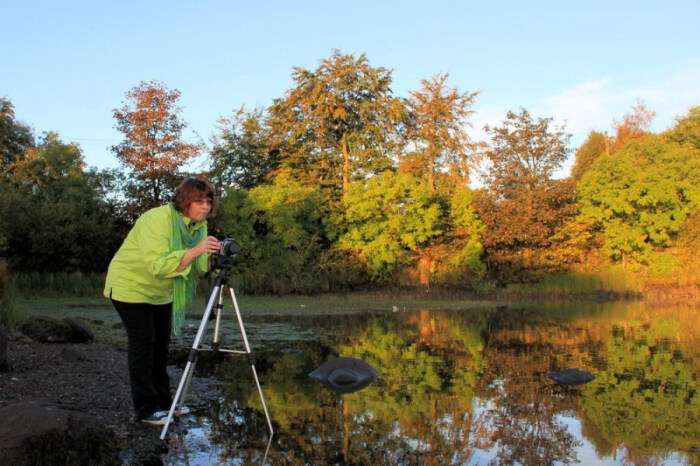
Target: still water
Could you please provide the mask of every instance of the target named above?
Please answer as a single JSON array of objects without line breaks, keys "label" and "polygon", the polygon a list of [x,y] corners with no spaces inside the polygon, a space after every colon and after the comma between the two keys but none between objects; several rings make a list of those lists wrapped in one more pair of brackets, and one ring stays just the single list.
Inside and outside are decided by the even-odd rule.
[{"label": "still water", "polygon": [[[260,464],[264,458],[267,464],[450,465],[520,464],[647,465],[700,464],[700,309],[684,307],[654,308],[639,303],[514,305],[462,310],[383,311],[323,314],[299,312],[244,314],[245,329],[256,358],[256,367],[275,432],[271,440],[247,357],[231,354],[213,368],[196,366],[195,377],[213,377],[221,382],[219,398],[171,429],[171,450],[163,459],[166,464]],[[369,386],[352,394],[336,394],[307,375],[326,361],[342,356],[354,357],[369,363],[380,374]],[[595,380],[573,388],[556,384],[545,374],[573,367],[593,373]],[[231,319],[219,333],[233,342],[241,340],[236,321]],[[186,397],[197,397],[197,387],[194,383]]]}]

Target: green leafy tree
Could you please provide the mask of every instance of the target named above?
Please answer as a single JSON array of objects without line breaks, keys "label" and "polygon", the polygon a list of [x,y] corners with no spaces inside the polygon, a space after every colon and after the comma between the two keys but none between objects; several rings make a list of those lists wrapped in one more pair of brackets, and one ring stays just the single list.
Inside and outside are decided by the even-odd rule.
[{"label": "green leafy tree", "polygon": [[552,271],[560,266],[558,259],[551,251],[552,237],[560,226],[575,213],[575,193],[573,183],[566,180],[557,180],[552,177],[567,158],[569,152],[568,143],[570,136],[558,127],[552,127],[552,118],[540,118],[535,121],[525,109],[517,113],[509,112],[501,127],[485,127],[492,139],[485,153],[488,162],[484,175],[486,188],[478,191],[475,198],[475,207],[484,227],[481,238],[490,272],[501,282],[537,279],[543,273]]},{"label": "green leafy tree", "polygon": [[405,109],[401,101],[393,97],[390,87],[392,81],[390,70],[371,67],[365,54],[358,56],[342,54],[336,50],[330,58],[321,60],[319,67],[314,71],[296,67],[292,75],[295,85],[283,98],[276,99],[270,109],[269,125],[280,153],[280,170],[287,172],[295,179],[307,185],[319,184],[346,196],[350,182],[382,171],[391,166],[392,162],[389,156],[396,141],[396,122],[401,119]]},{"label": "green leafy tree", "polygon": [[181,109],[177,104],[181,93],[177,90],[169,91],[164,83],[153,81],[149,83],[142,82],[126,93],[127,101],[124,106],[113,111],[117,130],[124,134],[124,140],[111,148],[116,157],[130,172],[132,176],[128,188],[129,208],[131,215],[137,215],[150,208],[161,204],[169,198],[178,181],[178,173],[181,167],[201,151],[201,145],[188,143],[182,141],[182,132],[187,126],[180,118]]},{"label": "green leafy tree", "polygon": [[35,145],[34,138],[30,127],[21,123],[16,120],[14,108],[13,104],[7,98],[0,98],[0,174],[7,176],[9,172],[15,164],[24,158],[27,150]]},{"label": "green leafy tree", "polygon": [[664,136],[653,135],[632,141],[610,156],[600,159],[582,179],[579,185],[579,201],[581,205],[581,220],[587,224],[590,230],[601,232],[604,239],[604,251],[613,261],[624,265],[653,264],[654,253],[669,246],[684,224],[687,217],[696,209],[700,200],[700,152],[691,145],[677,143]]},{"label": "green leafy tree", "polygon": [[587,172],[595,161],[604,154],[609,154],[609,144],[607,135],[596,131],[591,131],[586,140],[577,150],[575,154],[574,164],[571,169],[571,177],[577,181]]},{"label": "green leafy tree", "polygon": [[269,130],[263,110],[258,108],[248,112],[243,106],[232,117],[219,119],[219,128],[220,134],[213,139],[214,146],[210,152],[211,169],[210,174],[211,180],[221,187],[238,187],[246,189],[250,189],[267,181],[269,175],[278,165],[277,155],[278,151],[272,146]]},{"label": "green leafy tree", "polygon": [[688,145],[691,149],[700,151],[700,106],[694,106],[689,109],[688,114],[676,119],[676,125],[667,133],[670,140],[683,145]]},{"label": "green leafy tree", "polygon": [[408,106],[410,113],[410,127],[411,140],[417,145],[417,150],[406,157],[402,162],[402,168],[413,173],[427,175],[427,181],[431,190],[435,192],[437,185],[436,178],[445,173],[449,174],[452,184],[468,184],[469,179],[470,163],[468,156],[473,146],[465,130],[468,125],[467,119],[474,112],[470,109],[478,92],[464,93],[447,85],[448,74],[437,74],[430,79],[421,81],[422,87],[420,91],[413,91],[408,101]]},{"label": "green leafy tree", "polygon": [[46,272],[104,272],[116,244],[121,240],[113,212],[98,188],[102,185],[96,172],[86,172],[81,151],[77,145],[63,143],[55,133],[47,133],[36,148],[29,150],[25,159],[18,163],[12,173],[11,183],[2,181],[13,189],[2,189],[0,208],[0,234],[5,240],[0,246],[12,270]]},{"label": "green leafy tree", "polygon": [[306,187],[284,177],[276,177],[272,184],[258,186],[250,190],[229,189],[219,205],[222,212],[219,228],[223,233],[235,237],[242,247],[240,275],[244,289],[253,292],[266,292],[283,293],[316,291],[319,281],[316,263],[322,243],[323,229],[321,218],[323,210],[317,188]]},{"label": "green leafy tree", "polygon": [[481,241],[481,236],[484,226],[483,222],[479,218],[473,203],[474,193],[468,186],[462,186],[455,190],[450,200],[451,225],[452,225],[450,246],[452,250],[449,261],[452,271],[457,271],[456,275],[461,282],[470,275],[481,279],[486,271],[482,260],[483,248]]},{"label": "green leafy tree", "polygon": [[339,247],[355,254],[365,263],[372,277],[379,281],[388,281],[398,272],[415,261],[418,250],[441,233],[441,207],[433,198],[427,185],[422,183],[411,174],[386,171],[363,182],[355,182],[350,185],[345,216],[347,231],[339,238]]}]

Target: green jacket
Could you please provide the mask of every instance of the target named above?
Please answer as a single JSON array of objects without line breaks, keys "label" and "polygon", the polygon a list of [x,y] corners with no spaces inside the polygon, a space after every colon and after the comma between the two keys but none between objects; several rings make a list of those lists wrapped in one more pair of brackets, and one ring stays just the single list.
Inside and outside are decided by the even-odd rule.
[{"label": "green jacket", "polygon": [[[183,215],[167,205],[146,211],[136,222],[110,263],[107,274],[104,292],[105,297],[128,303],[166,304],[173,301],[174,278],[178,276],[186,277],[190,270],[194,265],[202,275],[207,272],[209,254],[203,254],[195,259],[189,266],[180,272],[176,271],[186,250],[173,251],[173,215]],[[193,231],[204,229],[203,238],[207,236],[207,221],[191,223],[189,218],[183,216],[185,224]]]}]

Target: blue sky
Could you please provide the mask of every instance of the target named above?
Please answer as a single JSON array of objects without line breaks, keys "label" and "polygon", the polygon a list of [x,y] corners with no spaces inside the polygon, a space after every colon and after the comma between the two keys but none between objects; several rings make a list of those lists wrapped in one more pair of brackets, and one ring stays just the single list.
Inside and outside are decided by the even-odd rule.
[{"label": "blue sky", "polygon": [[60,1],[5,0],[1,10],[0,95],[12,100],[18,121],[31,125],[35,132],[56,131],[65,142],[79,142],[88,165],[102,168],[119,166],[108,147],[119,142],[122,135],[114,129],[112,110],[123,105],[126,92],[143,81],[157,80],[181,92],[182,119],[190,125],[183,137],[194,142],[198,135],[209,144],[219,118],[230,116],[239,106],[266,106],[292,86],[292,67],[314,68],[336,48],[343,53],[365,54],[372,66],[392,69],[394,95],[403,96],[420,88],[420,80],[438,73],[450,73],[449,84],[465,92],[482,91],[475,101],[472,136],[483,140],[483,125],[503,122],[506,112],[524,107],[536,117],[552,117],[572,134],[572,149],[583,141],[590,130],[611,131],[613,121],[628,113],[639,99],[657,114],[652,130],[665,130],[692,106],[700,104],[700,0],[514,1],[383,0],[366,1],[247,1],[239,0],[217,1]]}]

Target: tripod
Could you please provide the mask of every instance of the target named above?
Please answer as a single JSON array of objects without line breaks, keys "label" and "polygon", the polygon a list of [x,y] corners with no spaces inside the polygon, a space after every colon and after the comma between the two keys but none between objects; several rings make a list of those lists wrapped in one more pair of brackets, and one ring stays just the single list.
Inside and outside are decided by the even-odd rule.
[{"label": "tripod", "polygon": [[[187,362],[161,434],[160,439],[164,439],[170,424],[175,413],[179,413],[184,403],[184,399],[190,384],[198,357],[200,351],[219,351],[224,353],[245,354],[248,358],[252,371],[253,376],[265,415],[270,435],[268,445],[269,449],[273,434],[273,429],[255,367],[255,358],[250,348],[239,308],[231,282],[231,269],[232,261],[222,261],[220,271],[217,277],[193,344],[188,354]],[[223,307],[223,295],[226,287],[229,291],[238,322],[242,340],[245,350],[239,350],[220,348],[218,339]],[[206,348],[201,345],[202,340],[206,332],[212,311],[215,307],[216,315],[212,344],[210,348]]]}]

